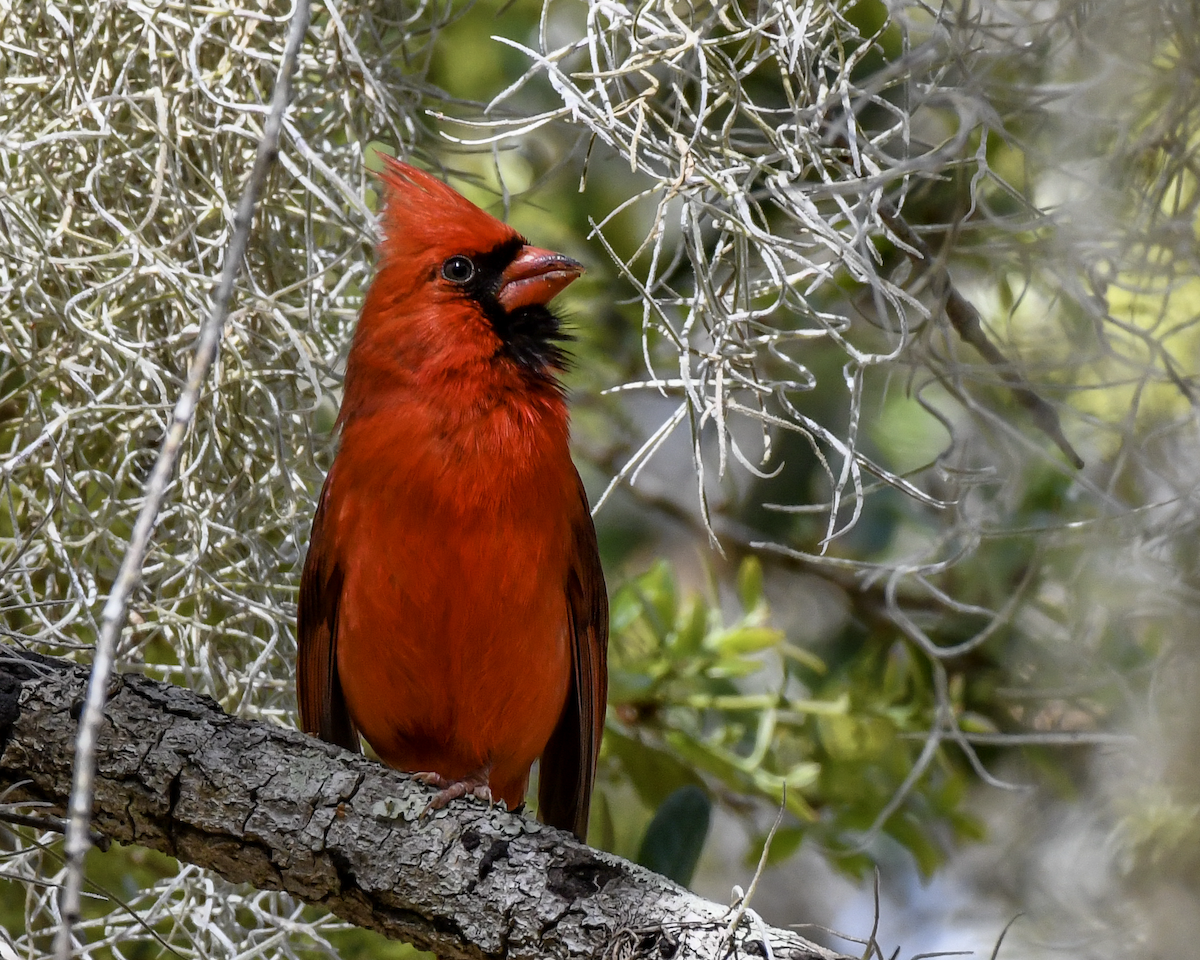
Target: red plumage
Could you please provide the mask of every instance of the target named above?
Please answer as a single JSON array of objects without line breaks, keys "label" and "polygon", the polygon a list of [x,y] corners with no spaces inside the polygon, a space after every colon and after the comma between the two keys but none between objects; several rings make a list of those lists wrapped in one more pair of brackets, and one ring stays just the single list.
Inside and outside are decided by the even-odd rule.
[{"label": "red plumage", "polygon": [[542,820],[584,836],[606,701],[607,602],[594,531],[583,489],[569,454],[567,410],[557,374],[562,362],[557,321],[544,304],[583,271],[573,260],[537,248],[436,179],[406,164],[389,161],[383,177],[387,190],[381,259],[349,351],[341,412],[342,441],[321,494],[301,584],[298,624],[298,700],[304,730],[356,750],[359,731],[388,765],[428,775],[441,788],[437,805],[465,792],[502,798],[511,809],[522,803],[532,762],[540,757],[539,804]]}]

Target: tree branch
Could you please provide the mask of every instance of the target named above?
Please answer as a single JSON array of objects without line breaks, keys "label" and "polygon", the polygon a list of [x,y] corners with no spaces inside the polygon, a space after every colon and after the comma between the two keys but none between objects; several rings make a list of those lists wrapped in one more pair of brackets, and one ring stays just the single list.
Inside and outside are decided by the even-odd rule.
[{"label": "tree branch", "polygon": [[[435,951],[444,958],[609,957],[713,958],[751,954],[785,960],[833,960],[836,955],[787,931],[746,920],[726,943],[730,912],[638,866],[577,843],[568,834],[475,801],[458,801],[422,820],[418,818],[431,793],[412,778],[294,731],[229,717],[210,698],[138,675],[125,675],[107,703],[97,743],[94,828],[111,839],[151,847],[235,881],[287,892],[361,926]],[[88,676],[81,666],[9,650],[0,655],[0,789],[8,790],[7,801],[49,803],[48,812],[62,812],[70,792],[73,743]]]}]

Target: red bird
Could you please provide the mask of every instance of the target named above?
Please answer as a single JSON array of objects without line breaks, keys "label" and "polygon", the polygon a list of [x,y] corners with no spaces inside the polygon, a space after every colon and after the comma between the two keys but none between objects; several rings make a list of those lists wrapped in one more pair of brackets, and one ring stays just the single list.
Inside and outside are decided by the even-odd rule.
[{"label": "red bird", "polygon": [[532,763],[540,757],[539,810],[542,820],[584,839],[606,704],[607,597],[586,496],[568,449],[568,414],[558,374],[564,367],[563,332],[546,304],[584,271],[573,259],[534,246],[431,175],[389,158],[382,176],[387,190],[378,273],[366,297],[348,357],[340,415],[341,443],[320,496],[299,592],[297,696],[303,730],[357,752],[360,732],[383,761],[439,787],[434,808],[462,795],[501,799],[513,810],[523,802]]}]

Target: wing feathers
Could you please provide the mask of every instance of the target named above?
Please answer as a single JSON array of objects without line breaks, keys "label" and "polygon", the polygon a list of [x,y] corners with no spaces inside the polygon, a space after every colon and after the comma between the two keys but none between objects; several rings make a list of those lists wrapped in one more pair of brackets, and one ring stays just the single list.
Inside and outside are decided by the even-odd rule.
[{"label": "wing feathers", "polygon": [[310,544],[302,575],[298,607],[298,631],[297,688],[302,729],[306,732],[356,752],[360,749],[358,732],[346,706],[337,671],[337,624],[343,577],[341,569],[329,555],[331,540],[327,528],[326,507],[332,470],[323,489],[314,521]]},{"label": "wing feathers", "polygon": [[563,713],[542,756],[539,777],[539,815],[544,822],[573,832],[582,841],[586,839],[590,802],[603,730],[607,695],[608,603],[595,533],[583,487],[579,481],[579,510],[574,526],[574,559],[566,584],[572,652],[572,682]]}]

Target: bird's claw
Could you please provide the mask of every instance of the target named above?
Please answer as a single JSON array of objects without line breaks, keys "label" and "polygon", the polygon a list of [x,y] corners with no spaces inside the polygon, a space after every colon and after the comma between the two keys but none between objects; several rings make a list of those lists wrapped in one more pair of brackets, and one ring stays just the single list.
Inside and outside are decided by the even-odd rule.
[{"label": "bird's claw", "polygon": [[464,796],[473,797],[487,803],[490,811],[494,801],[488,781],[488,770],[483,770],[459,780],[450,780],[434,772],[420,772],[413,775],[415,779],[424,784],[438,788],[438,792],[428,803],[420,815],[420,819],[424,819],[431,812],[442,809],[454,800]]}]

